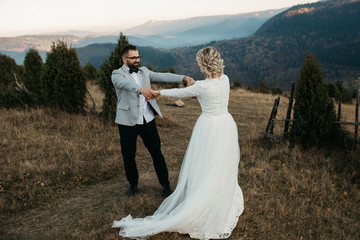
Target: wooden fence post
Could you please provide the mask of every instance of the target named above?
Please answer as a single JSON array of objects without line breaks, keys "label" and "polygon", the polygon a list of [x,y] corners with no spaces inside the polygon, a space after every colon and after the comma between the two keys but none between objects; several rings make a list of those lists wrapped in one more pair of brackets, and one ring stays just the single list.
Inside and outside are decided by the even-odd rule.
[{"label": "wooden fence post", "polygon": [[[355,117],[355,123],[358,123],[359,121],[359,101],[360,95],[359,97],[360,91],[360,77],[358,77],[358,86],[356,102]],[[355,141],[358,141],[358,125],[355,125],[355,131],[354,135]]]},{"label": "wooden fence post", "polygon": [[295,87],[295,83],[292,83],[291,88],[291,90],[289,98],[289,103],[286,116],[284,130],[284,137],[287,138],[289,125],[290,121],[287,121],[291,119],[291,113],[293,102]]},{"label": "wooden fence post", "polygon": [[269,117],[265,132],[268,133],[269,131],[270,126],[272,121],[273,121],[272,118],[273,120],[273,115],[277,99],[276,98],[271,112]]},{"label": "wooden fence post", "polygon": [[274,112],[271,120],[270,129],[270,134],[273,134],[274,122],[275,117],[276,117],[278,106],[280,101],[280,97],[278,97],[275,101],[274,108]]}]

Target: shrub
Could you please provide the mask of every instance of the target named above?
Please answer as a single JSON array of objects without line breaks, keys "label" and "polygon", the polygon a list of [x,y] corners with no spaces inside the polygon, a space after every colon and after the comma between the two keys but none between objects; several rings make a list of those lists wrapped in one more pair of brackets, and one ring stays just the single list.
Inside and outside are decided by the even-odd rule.
[{"label": "shrub", "polygon": [[294,118],[295,120],[292,125],[290,133],[291,139],[305,147],[315,146],[319,147],[331,144],[338,138],[340,134],[338,125],[335,123],[336,119],[335,110],[327,91],[320,63],[312,53],[308,53],[304,60],[305,62],[301,69],[299,78],[296,84],[294,112]]},{"label": "shrub", "polygon": [[237,88],[240,87],[241,89],[242,85],[239,81],[235,80],[233,83],[233,87]]},{"label": "shrub", "polygon": [[281,88],[277,86],[273,87],[271,87],[271,93],[274,95],[281,95],[283,92]]},{"label": "shrub", "polygon": [[42,103],[41,79],[43,64],[42,59],[38,52],[34,49],[30,49],[26,54],[24,61],[25,73],[24,82],[25,86],[31,93],[32,94],[31,99],[32,99],[31,103],[38,105],[41,101]]},{"label": "shrub", "polygon": [[346,103],[352,103],[352,97],[350,91],[344,88],[342,84],[343,83],[339,81],[335,83],[331,82],[326,85],[326,86],[328,93],[331,98],[333,98],[339,102]]},{"label": "shrub", "polygon": [[79,62],[77,54],[74,48],[68,47],[65,42],[59,41],[57,44],[53,43],[50,53],[48,53],[42,77],[42,94],[44,98],[44,104],[50,107],[64,110],[70,113],[75,113],[82,112],[85,104],[86,90],[86,83],[84,75]]},{"label": "shrub", "polygon": [[17,65],[13,59],[5,55],[0,54],[0,90],[1,88],[0,95],[0,107],[10,108],[17,107],[24,107],[28,100],[28,96],[20,91],[17,91],[15,87],[16,87],[15,81],[14,74],[16,74],[18,80],[21,81],[23,74],[23,68]]}]

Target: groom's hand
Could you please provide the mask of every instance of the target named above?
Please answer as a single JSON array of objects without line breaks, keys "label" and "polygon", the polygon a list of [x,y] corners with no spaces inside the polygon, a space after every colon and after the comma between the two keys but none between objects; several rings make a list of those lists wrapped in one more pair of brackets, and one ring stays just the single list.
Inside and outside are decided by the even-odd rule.
[{"label": "groom's hand", "polygon": [[194,84],[195,82],[196,81],[192,78],[188,76],[184,76],[183,81],[184,82],[186,82],[187,86],[190,86]]},{"label": "groom's hand", "polygon": [[154,98],[153,93],[155,91],[150,90],[152,89],[141,87],[139,90],[139,91],[147,100],[148,102],[149,100]]}]

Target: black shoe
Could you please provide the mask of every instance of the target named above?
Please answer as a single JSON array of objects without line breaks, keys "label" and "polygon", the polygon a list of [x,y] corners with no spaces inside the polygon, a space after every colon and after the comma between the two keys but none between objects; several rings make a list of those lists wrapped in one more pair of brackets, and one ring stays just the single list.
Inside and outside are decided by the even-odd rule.
[{"label": "black shoe", "polygon": [[172,194],[172,190],[171,190],[170,186],[165,186],[164,188],[163,186],[162,195],[163,196],[168,196]]},{"label": "black shoe", "polygon": [[127,196],[132,196],[136,194],[137,192],[137,186],[135,185],[130,185],[130,186],[126,193]]}]

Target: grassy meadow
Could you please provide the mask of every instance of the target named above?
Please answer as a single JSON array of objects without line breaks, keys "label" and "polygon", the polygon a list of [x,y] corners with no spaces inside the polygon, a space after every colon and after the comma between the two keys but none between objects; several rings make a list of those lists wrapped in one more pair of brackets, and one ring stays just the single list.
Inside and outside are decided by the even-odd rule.
[{"label": "grassy meadow", "polygon": [[[118,229],[111,229],[112,222],[130,214],[136,217],[143,217],[153,213],[164,199],[161,195],[161,187],[157,180],[150,156],[139,137],[137,152],[137,162],[140,176],[139,183],[139,194],[128,198],[124,193],[128,187],[124,172],[117,129],[113,123],[102,121],[99,117],[91,115],[76,115],[42,108],[38,109],[12,110],[0,109],[0,159],[1,163],[0,180],[0,239],[108,239],[121,239],[118,235]],[[276,96],[251,92],[240,88],[231,90],[229,111],[237,122],[241,155],[238,180],[244,194],[245,209],[229,239],[360,239],[360,198],[359,187],[360,155],[359,144],[355,150],[339,150],[326,151],[314,149],[304,150],[298,146],[289,149],[288,142],[283,140],[276,141],[264,139],[261,133],[265,128]],[[156,120],[162,143],[162,148],[169,170],[171,185],[175,188],[183,156],[196,120],[201,112],[200,106],[195,98],[184,98],[185,107],[168,106],[178,99],[161,97],[157,100],[165,118]],[[190,239],[189,235],[183,235],[176,233],[162,233],[148,238],[152,240]],[[343,121],[354,121],[355,105],[342,105]],[[288,101],[285,96],[281,96],[278,114],[278,118],[285,118]],[[89,87],[100,111],[102,96],[96,86],[90,85]],[[278,136],[282,136],[283,122],[275,122],[274,134]],[[348,127],[353,136],[353,127]]]}]

